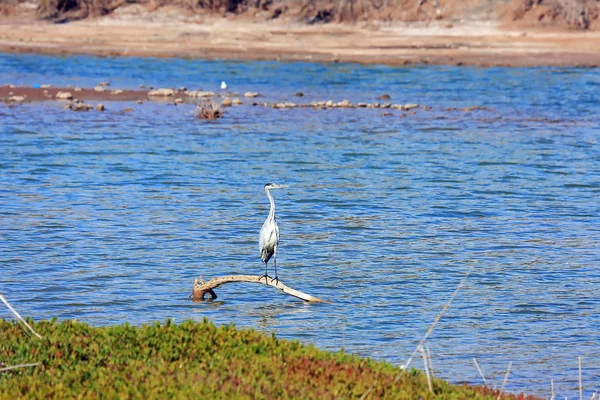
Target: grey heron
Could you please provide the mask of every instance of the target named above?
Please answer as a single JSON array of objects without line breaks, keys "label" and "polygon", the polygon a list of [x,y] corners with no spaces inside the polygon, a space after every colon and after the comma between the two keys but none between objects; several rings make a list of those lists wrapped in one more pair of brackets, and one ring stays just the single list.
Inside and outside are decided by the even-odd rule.
[{"label": "grey heron", "polygon": [[264,187],[265,192],[270,202],[270,209],[269,214],[260,231],[259,238],[259,248],[262,262],[265,263],[265,283],[267,282],[268,274],[268,262],[272,257],[274,258],[275,276],[271,281],[275,280],[278,281],[276,263],[276,254],[280,236],[277,222],[275,216],[275,203],[270,191],[272,189],[287,188],[287,185],[280,185],[273,183],[267,183]]}]

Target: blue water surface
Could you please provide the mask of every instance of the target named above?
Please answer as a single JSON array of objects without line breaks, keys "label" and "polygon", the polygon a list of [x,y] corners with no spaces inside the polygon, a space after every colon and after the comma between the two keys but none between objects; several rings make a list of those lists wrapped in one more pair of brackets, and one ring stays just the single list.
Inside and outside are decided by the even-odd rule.
[{"label": "blue water surface", "polygon": [[[222,79],[232,92],[259,91],[267,101],[349,100],[371,102],[386,92],[394,103],[419,103],[432,108],[414,113],[376,109],[281,110],[245,105],[227,109],[224,118],[207,122],[194,118],[194,104],[107,102],[105,112],[74,113],[53,102],[0,105],[0,289],[23,315],[39,318],[76,319],[97,325],[209,318],[219,324],[233,323],[336,351],[344,346],[346,351],[403,365],[467,271],[473,271],[427,341],[436,375],[454,382],[482,383],[472,359],[476,357],[490,384],[500,386],[508,363],[513,362],[506,390],[550,397],[550,378],[558,397],[578,397],[578,356],[582,356],[584,392],[586,399],[600,386],[600,114],[600,70],[571,68],[487,68],[428,66],[397,67],[332,64],[206,61],[171,59],[63,57],[0,54],[0,84],[93,86],[107,80],[114,88],[177,87],[218,91]],[[330,306],[307,304],[259,285],[231,284],[217,288],[218,301],[195,303],[187,299],[195,277],[263,273],[256,238],[269,209],[262,185],[271,181],[291,186],[274,192],[281,233],[278,261],[280,279],[290,286],[333,302]],[[484,110],[462,111],[473,105],[486,106]],[[0,307],[0,317],[11,318],[9,311]],[[411,365],[422,369],[420,356]]]}]

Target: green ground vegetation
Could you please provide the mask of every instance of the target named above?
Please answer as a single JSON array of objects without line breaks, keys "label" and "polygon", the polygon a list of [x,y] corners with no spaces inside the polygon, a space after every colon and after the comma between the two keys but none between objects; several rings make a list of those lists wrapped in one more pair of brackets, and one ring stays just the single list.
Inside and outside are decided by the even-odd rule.
[{"label": "green ground vegetation", "polygon": [[[40,340],[32,336],[16,322],[0,320],[0,369],[19,364],[36,363],[40,365],[0,372],[0,399],[35,398],[80,398],[193,399],[357,399],[370,389],[367,399],[496,399],[498,393],[483,387],[456,386],[437,379],[433,382],[434,392],[430,394],[425,374],[415,370],[407,371],[395,382],[401,370],[393,365],[338,352],[327,352],[293,341],[283,340],[251,330],[241,330],[231,326],[216,326],[209,321],[155,324],[136,327],[128,325],[97,327],[74,321],[42,321],[32,325],[44,338]],[[509,395],[502,398],[516,398]]]}]

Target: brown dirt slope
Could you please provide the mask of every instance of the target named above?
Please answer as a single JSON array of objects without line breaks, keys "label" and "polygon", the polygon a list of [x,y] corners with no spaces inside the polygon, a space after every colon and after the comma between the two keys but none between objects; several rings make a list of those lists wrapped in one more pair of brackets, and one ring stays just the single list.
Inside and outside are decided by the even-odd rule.
[{"label": "brown dirt slope", "polygon": [[17,10],[35,10],[36,16],[56,22],[65,22],[110,14],[121,7],[133,4],[143,5],[149,12],[164,7],[175,7],[188,14],[238,15],[260,20],[280,19],[305,22],[309,24],[335,22],[339,23],[367,21],[390,22],[423,22],[440,20],[455,24],[463,22],[464,20],[486,22],[502,21],[509,27],[520,27],[567,28],[585,30],[600,30],[600,0],[36,0],[0,0],[0,15],[9,15]]},{"label": "brown dirt slope", "polygon": [[533,26],[549,28],[558,27],[566,27],[584,30],[596,30],[600,29],[600,0],[512,0],[508,5],[504,11],[504,15],[508,24],[514,26],[520,26],[524,27]]}]

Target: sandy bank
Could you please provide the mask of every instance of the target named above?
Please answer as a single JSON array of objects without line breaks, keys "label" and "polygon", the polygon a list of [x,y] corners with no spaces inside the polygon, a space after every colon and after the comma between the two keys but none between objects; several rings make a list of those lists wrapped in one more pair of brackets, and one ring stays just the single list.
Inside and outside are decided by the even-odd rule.
[{"label": "sandy bank", "polygon": [[148,13],[135,10],[63,24],[54,24],[33,19],[7,18],[0,19],[0,52],[26,52],[52,54],[89,54],[107,56],[185,57],[192,58],[246,60],[262,60],[377,63],[394,65],[427,63],[434,64],[491,66],[600,66],[600,32],[570,31],[506,30],[491,22],[479,23],[465,23],[459,26],[437,23],[346,25],[338,24],[310,25],[282,21],[256,22],[234,17],[229,18],[207,17],[188,19],[175,12]]}]

